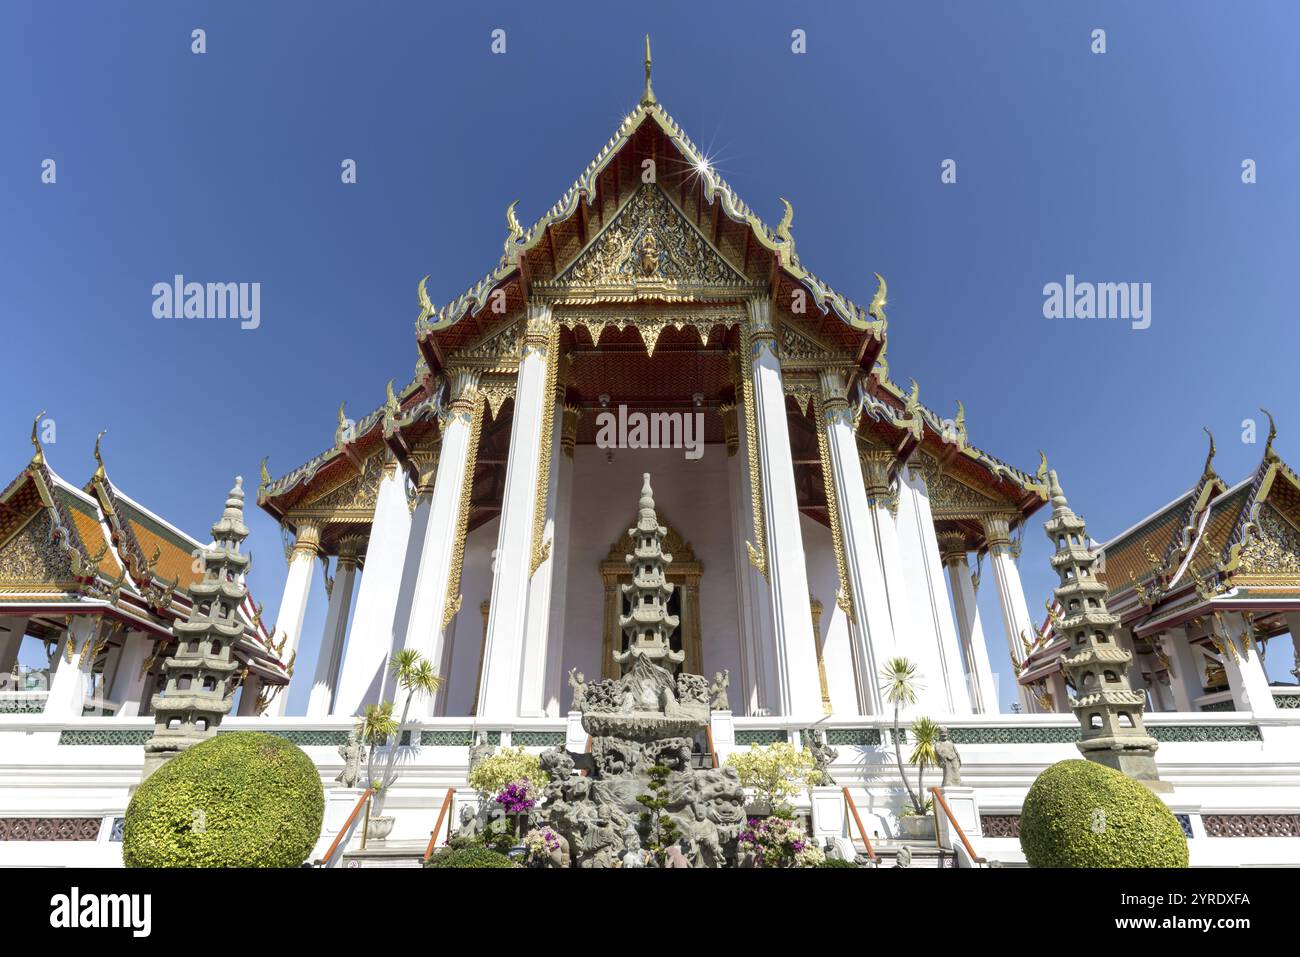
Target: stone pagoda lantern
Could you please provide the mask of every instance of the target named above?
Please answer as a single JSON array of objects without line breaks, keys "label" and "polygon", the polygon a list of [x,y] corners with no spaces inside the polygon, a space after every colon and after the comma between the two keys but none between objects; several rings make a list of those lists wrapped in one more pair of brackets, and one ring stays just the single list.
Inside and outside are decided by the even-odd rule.
[{"label": "stone pagoda lantern", "polygon": [[233,654],[233,645],[244,634],[245,626],[239,610],[246,596],[244,578],[250,559],[238,549],[249,532],[244,523],[242,479],[237,477],[220,519],[211,527],[214,544],[203,551],[204,577],[187,589],[192,605],[190,619],[173,623],[172,630],[178,644],[175,654],[163,663],[165,688],[152,698],[156,729],[145,745],[144,779],[174,755],[214,735],[218,724],[231,707],[236,676],[241,666]]},{"label": "stone pagoda lantern", "polygon": [[1070,703],[1081,725],[1079,748],[1085,758],[1118,770],[1158,791],[1171,789],[1160,781],[1154,755],[1159,743],[1143,727],[1145,696],[1132,688],[1128,676],[1133,654],[1116,643],[1119,619],[1107,610],[1105,598],[1109,588],[1094,575],[1097,553],[1089,548],[1085,522],[1071,510],[1054,470],[1050,474],[1051,519],[1043,526],[1057,550],[1051,561],[1062,583],[1053,591],[1063,610],[1054,627],[1070,644],[1061,661],[1077,694]]}]

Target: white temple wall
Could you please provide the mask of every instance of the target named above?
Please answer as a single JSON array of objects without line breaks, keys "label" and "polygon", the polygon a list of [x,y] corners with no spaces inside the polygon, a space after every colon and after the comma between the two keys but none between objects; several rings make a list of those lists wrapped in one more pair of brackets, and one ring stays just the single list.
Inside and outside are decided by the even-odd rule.
[{"label": "white temple wall", "polygon": [[[634,521],[642,474],[649,471],[660,522],[670,523],[692,547],[703,569],[700,585],[701,638],[704,670],[710,679],[715,671],[730,670],[732,705],[739,705],[747,697],[741,687],[740,650],[730,496],[725,445],[709,444],[697,460],[686,459],[681,449],[616,449],[612,462],[606,462],[606,450],[593,446],[577,446],[574,458],[562,671],[577,667],[591,682],[602,675],[604,588],[598,568],[615,542]],[[566,681],[561,698],[564,710],[569,706],[570,694]]]},{"label": "white temple wall", "polygon": [[862,711],[857,693],[856,667],[852,651],[851,623],[836,601],[839,579],[830,529],[805,515],[800,517],[811,596],[821,602],[822,608],[818,635],[829,695],[834,714],[841,716],[860,715]]},{"label": "white temple wall", "polygon": [[499,519],[493,518],[467,535],[462,570],[462,605],[451,626],[452,657],[449,682],[447,686],[445,714],[449,716],[466,716],[472,712],[476,699],[475,694],[484,633],[481,605],[490,598],[492,586],[492,552],[498,547]]}]

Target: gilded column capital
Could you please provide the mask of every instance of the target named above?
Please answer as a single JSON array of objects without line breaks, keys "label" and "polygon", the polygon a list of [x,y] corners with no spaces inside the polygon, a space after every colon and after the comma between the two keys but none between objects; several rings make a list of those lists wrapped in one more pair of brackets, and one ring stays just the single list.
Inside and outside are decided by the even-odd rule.
[{"label": "gilded column capital", "polygon": [[1010,526],[1011,516],[1003,514],[985,515],[981,520],[987,545],[991,551],[995,554],[1010,546]]},{"label": "gilded column capital", "polygon": [[524,335],[521,342],[521,357],[526,357],[534,353],[545,355],[548,347],[553,323],[553,310],[550,302],[530,301],[527,306],[527,313]]},{"label": "gilded column capital", "polygon": [[337,568],[355,568],[358,564],[367,542],[368,538],[365,534],[354,533],[342,536],[338,541],[337,550]]},{"label": "gilded column capital", "polygon": [[821,369],[819,373],[820,393],[824,419],[823,425],[841,421],[850,422],[847,386],[847,379],[840,369]]},{"label": "gilded column capital", "polygon": [[466,366],[453,366],[447,369],[448,388],[447,407],[452,417],[464,417],[466,421],[471,414],[478,394],[481,375],[480,370]]},{"label": "gilded column capital", "polygon": [[756,360],[764,350],[776,353],[776,332],[772,317],[770,298],[755,296],[747,300],[747,311],[749,324],[751,360]]},{"label": "gilded column capital", "polygon": [[385,454],[384,461],[382,465],[382,475],[383,479],[390,479],[396,475],[399,467],[398,461],[395,455],[390,451]]},{"label": "gilded column capital", "polygon": [[296,530],[295,542],[292,548],[292,556],[304,554],[313,559],[320,551],[320,543],[322,526],[319,521],[306,519],[294,520],[290,519]]},{"label": "gilded column capital", "polygon": [[937,537],[940,550],[941,561],[946,566],[967,561],[967,548],[965,535],[958,531],[940,532]]},{"label": "gilded column capital", "polygon": [[571,404],[564,404],[563,413],[561,439],[561,450],[568,458],[573,458],[576,442],[576,433],[581,417],[581,408]]},{"label": "gilded column capital", "polygon": [[738,409],[735,403],[722,403],[718,409],[723,424],[726,448],[729,457],[733,456],[738,452],[739,436]]},{"label": "gilded column capital", "polygon": [[435,484],[440,449],[435,443],[414,450],[408,455],[416,473],[414,483],[417,496],[422,496],[432,494]]},{"label": "gilded column capital", "polygon": [[890,472],[894,457],[890,450],[863,450],[859,455],[868,498],[881,499],[890,496]]}]

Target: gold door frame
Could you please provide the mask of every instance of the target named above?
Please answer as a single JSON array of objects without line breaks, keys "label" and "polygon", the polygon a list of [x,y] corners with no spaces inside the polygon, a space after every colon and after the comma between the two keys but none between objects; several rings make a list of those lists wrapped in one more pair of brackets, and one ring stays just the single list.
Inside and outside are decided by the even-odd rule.
[{"label": "gold door frame", "polygon": [[[686,673],[703,674],[699,594],[703,565],[697,559],[689,543],[685,542],[661,513],[658,519],[668,530],[663,542],[663,550],[674,558],[665,570],[667,580],[682,591],[680,628],[685,658],[682,668]],[[621,594],[619,585],[633,580],[624,557],[632,551],[632,541],[625,531],[611,546],[605,559],[598,565],[604,588],[603,640],[601,665],[603,678],[618,678],[618,668],[613,656],[615,650],[621,647],[619,620],[621,613]],[[634,526],[636,521],[630,521],[627,528]]]}]

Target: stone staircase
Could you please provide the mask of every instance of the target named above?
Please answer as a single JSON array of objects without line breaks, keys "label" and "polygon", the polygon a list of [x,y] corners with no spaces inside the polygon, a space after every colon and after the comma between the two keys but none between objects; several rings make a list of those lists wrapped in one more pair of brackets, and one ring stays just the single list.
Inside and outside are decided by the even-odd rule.
[{"label": "stone staircase", "polygon": [[340,866],[344,868],[420,868],[423,864],[423,857],[428,841],[412,840],[386,840],[384,841],[370,841],[366,849],[355,848],[344,852]]}]

